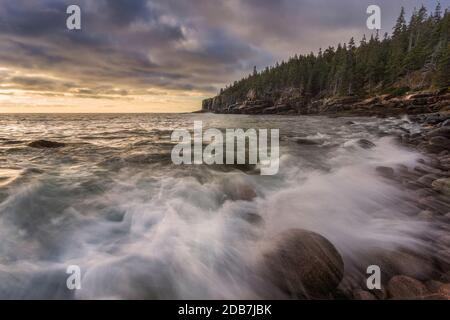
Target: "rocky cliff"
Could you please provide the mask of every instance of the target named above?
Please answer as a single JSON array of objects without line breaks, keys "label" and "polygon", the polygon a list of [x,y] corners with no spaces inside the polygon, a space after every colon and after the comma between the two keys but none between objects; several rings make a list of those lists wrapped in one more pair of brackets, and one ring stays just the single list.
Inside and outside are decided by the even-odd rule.
[{"label": "rocky cliff", "polygon": [[311,99],[302,95],[300,91],[292,88],[277,92],[267,92],[260,94],[253,89],[249,91],[245,99],[241,100],[235,100],[231,97],[224,95],[219,95],[213,98],[204,100],[202,104],[202,111],[227,114],[289,114],[312,115],[328,114],[372,116],[385,116],[403,114],[415,114],[430,113],[442,111],[446,112],[450,111],[450,94],[447,90],[414,92],[397,96],[393,95],[381,95],[366,99],[362,99],[355,96],[333,98]]}]

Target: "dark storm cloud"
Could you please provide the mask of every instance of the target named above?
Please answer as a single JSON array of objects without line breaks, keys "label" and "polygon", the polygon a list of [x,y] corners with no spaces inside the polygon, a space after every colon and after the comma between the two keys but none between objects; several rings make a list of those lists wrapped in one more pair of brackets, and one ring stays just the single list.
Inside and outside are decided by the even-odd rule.
[{"label": "dark storm cloud", "polygon": [[[102,0],[95,1],[76,0],[0,0],[0,67],[15,68],[23,74],[48,74],[53,78],[5,76],[1,82],[16,87],[31,90],[70,92],[76,95],[102,96],[111,95],[153,94],[154,88],[176,90],[198,90],[209,93],[251,71],[255,64],[259,69],[296,53],[304,53],[349,40],[352,35],[357,39],[369,31],[366,27],[366,7],[371,4],[378,4],[382,10],[382,31],[389,33],[402,5],[411,13],[413,7],[422,4],[420,0],[379,1],[359,0],[280,0],[229,0],[225,1],[195,0]],[[66,9],[69,4],[79,4],[82,10],[82,31],[68,31],[65,27]],[[428,8],[434,8],[436,1],[422,1]],[[441,1],[444,8],[449,6],[449,0]]]},{"label": "dark storm cloud", "polygon": [[137,20],[141,19],[145,19],[149,17],[150,12],[147,7],[147,0],[107,0],[104,6],[106,10],[109,14],[108,16],[116,23],[120,25],[127,25]]}]

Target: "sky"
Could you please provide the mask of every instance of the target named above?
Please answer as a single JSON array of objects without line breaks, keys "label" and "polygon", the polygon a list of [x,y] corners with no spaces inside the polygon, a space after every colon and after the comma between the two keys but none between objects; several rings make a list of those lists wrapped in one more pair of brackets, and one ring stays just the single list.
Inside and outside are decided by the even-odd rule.
[{"label": "sky", "polygon": [[[259,70],[297,53],[316,52],[320,49],[346,42],[353,36],[357,40],[373,32],[366,27],[367,7],[375,4],[381,8],[381,34],[390,33],[402,5],[409,16],[414,7],[424,5],[433,12],[437,1],[423,0],[178,0],[0,0],[0,113],[31,112],[188,112],[201,109],[201,100],[217,94],[220,88],[250,73],[255,65]],[[67,6],[77,4],[81,9],[81,30],[68,30],[66,26]],[[450,7],[450,0],[440,0],[443,8]]]}]

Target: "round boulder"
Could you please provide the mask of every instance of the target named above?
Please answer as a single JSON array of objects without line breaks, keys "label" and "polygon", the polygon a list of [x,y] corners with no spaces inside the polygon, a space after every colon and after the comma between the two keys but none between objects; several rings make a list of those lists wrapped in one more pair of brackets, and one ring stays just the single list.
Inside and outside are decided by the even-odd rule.
[{"label": "round boulder", "polygon": [[344,271],[344,263],[342,257],[332,243],[322,236],[316,233],[310,231],[299,229],[291,229],[281,234],[274,238],[269,249],[266,250],[263,255],[263,262],[266,269],[267,277],[272,283],[285,293],[291,297],[299,299],[322,299],[329,298],[336,289],[343,277]]},{"label": "round boulder", "polygon": [[402,275],[398,275],[400,276],[395,276],[389,280],[388,287],[388,291],[391,298],[396,299],[409,299],[418,298],[429,294],[429,292],[425,285],[421,282],[413,278]]}]

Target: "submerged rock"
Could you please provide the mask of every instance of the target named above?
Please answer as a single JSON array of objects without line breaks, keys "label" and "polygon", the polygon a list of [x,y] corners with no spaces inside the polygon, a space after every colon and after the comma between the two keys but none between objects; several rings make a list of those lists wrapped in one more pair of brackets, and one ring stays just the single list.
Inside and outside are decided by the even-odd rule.
[{"label": "submerged rock", "polygon": [[37,140],[28,144],[29,147],[36,148],[42,148],[40,149],[49,148],[60,148],[65,146],[67,144],[52,141],[44,140]]},{"label": "submerged rock", "polygon": [[394,174],[394,169],[390,167],[382,166],[378,166],[377,168],[376,166],[376,171],[382,176],[386,178],[393,178]]},{"label": "submerged rock", "polygon": [[370,140],[364,139],[360,139],[359,141],[358,139],[358,144],[361,148],[366,149],[370,149],[376,146],[375,143],[371,142]]},{"label": "submerged rock", "polygon": [[252,225],[262,225],[264,222],[264,220],[259,214],[255,213],[247,212],[245,213],[240,215],[240,218]]},{"label": "submerged rock", "polygon": [[299,138],[295,140],[296,143],[300,145],[319,145],[323,143],[323,141],[321,140],[316,140],[304,138]]},{"label": "submerged rock", "polygon": [[238,199],[248,201],[250,201],[257,197],[257,195],[255,191],[251,185],[242,183],[243,184],[238,184],[236,187],[236,191],[235,198]]},{"label": "submerged rock", "polygon": [[291,229],[274,238],[271,248],[263,254],[263,260],[269,280],[281,290],[292,297],[303,299],[325,298],[329,298],[336,289],[343,277],[344,271],[344,263],[342,257],[332,243],[322,236],[316,233],[310,231],[299,229]]},{"label": "submerged rock", "polygon": [[240,201],[238,200],[247,201],[251,201],[257,197],[257,194],[252,184],[243,179],[237,177],[233,179],[227,179],[222,182],[223,186],[223,190],[226,198],[235,201]]}]

